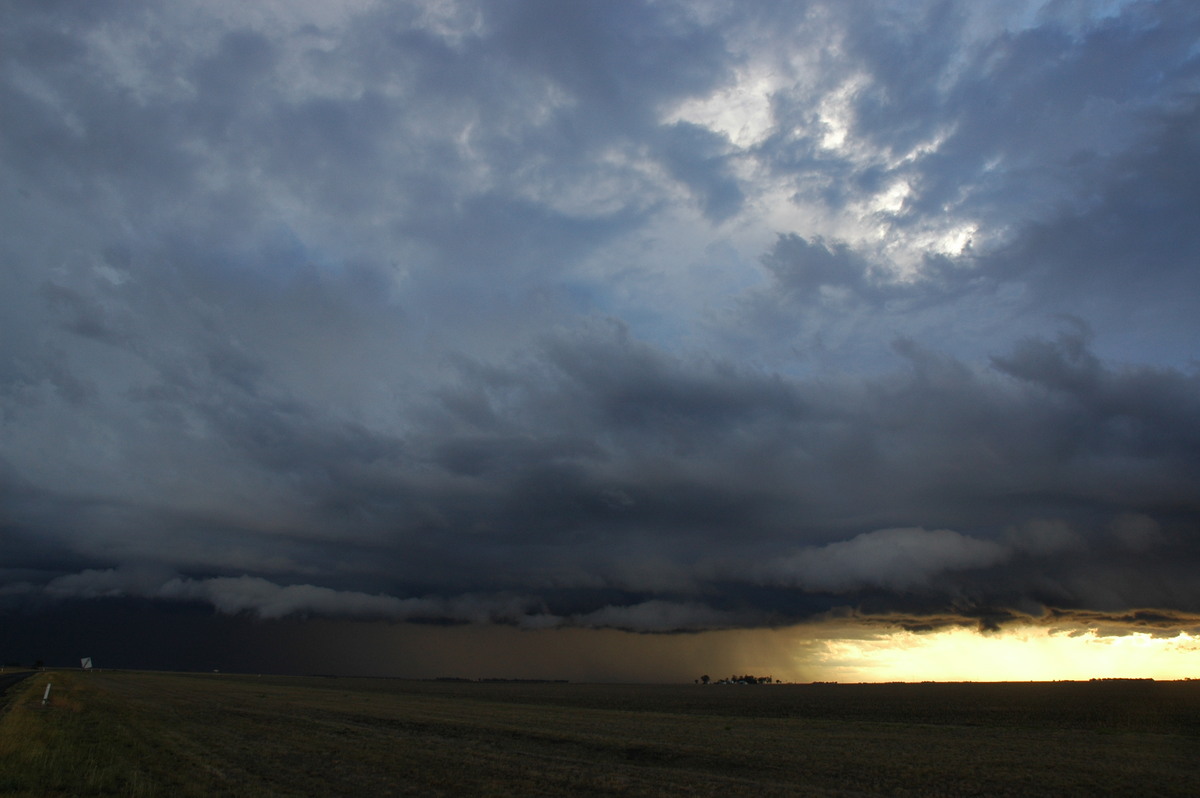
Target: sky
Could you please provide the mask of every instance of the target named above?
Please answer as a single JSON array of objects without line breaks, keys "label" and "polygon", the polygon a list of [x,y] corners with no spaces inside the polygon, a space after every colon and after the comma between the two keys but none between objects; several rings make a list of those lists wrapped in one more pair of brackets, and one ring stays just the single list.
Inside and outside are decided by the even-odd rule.
[{"label": "sky", "polygon": [[94,658],[99,665],[362,673],[649,680],[753,669],[794,679],[1183,677],[1200,668],[1200,7],[1189,0],[1135,1],[487,2],[7,1],[0,8],[0,618],[0,660]]}]

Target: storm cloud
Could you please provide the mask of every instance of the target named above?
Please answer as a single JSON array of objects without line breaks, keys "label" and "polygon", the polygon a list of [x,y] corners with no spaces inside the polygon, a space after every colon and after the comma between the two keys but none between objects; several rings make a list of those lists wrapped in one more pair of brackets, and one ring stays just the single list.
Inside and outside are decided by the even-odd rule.
[{"label": "storm cloud", "polygon": [[127,600],[211,606],[218,613],[667,632],[776,626],[830,617],[889,618],[905,628],[1054,617],[1116,628],[1194,628],[1200,604],[1200,394],[1195,297],[1200,296],[1200,11],[1191,2],[857,3],[363,3],[332,7],[191,3],[8,4],[0,28],[0,270],[0,607],[12,618],[60,602]]}]

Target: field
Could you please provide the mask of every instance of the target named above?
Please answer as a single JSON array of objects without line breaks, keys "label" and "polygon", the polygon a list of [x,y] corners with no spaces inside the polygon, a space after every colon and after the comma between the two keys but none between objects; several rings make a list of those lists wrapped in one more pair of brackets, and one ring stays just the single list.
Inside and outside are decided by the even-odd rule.
[{"label": "field", "polygon": [[[0,698],[0,795],[70,795],[159,796],[445,795],[724,796],[999,795],[1200,795],[1200,682],[1124,682],[993,684],[649,686],[450,682],[117,672],[51,672],[36,674]],[[49,705],[41,701],[47,681],[53,684]]]}]

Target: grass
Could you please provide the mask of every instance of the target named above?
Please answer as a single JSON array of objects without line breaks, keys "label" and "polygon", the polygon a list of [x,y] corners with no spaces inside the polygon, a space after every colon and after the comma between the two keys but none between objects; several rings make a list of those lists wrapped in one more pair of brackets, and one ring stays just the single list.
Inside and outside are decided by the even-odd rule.
[{"label": "grass", "polygon": [[[1200,759],[1200,682],[960,685],[658,686],[418,682],[383,680],[104,672],[40,674],[12,690],[0,721],[0,795],[227,796],[382,795],[610,796],[1095,795],[1194,795],[1200,792],[1193,764]],[[40,705],[46,681],[54,682],[49,706]]]}]

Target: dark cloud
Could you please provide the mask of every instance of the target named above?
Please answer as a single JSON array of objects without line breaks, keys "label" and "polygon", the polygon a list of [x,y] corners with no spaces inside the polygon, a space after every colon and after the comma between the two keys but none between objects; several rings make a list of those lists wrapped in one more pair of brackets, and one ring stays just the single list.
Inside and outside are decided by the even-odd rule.
[{"label": "dark cloud", "polygon": [[1188,3],[1127,4],[1105,15],[1036,3],[1025,13],[933,3],[910,8],[814,3],[802,9],[526,2],[209,13],[136,4],[8,7],[0,53],[0,204],[5,291],[0,303],[0,602],[6,608],[131,600],[277,619],[293,616],[670,631],[773,626],[850,612],[913,629],[964,623],[988,629],[1030,617],[1163,630],[1200,612],[1193,576],[1200,497],[1200,386],[1194,351],[1197,240],[1196,13]]},{"label": "dark cloud", "polygon": [[744,196],[729,168],[726,150],[728,146],[727,140],[702,127],[681,121],[669,127],[664,138],[664,163],[672,175],[692,189],[699,197],[705,216],[718,222],[728,218],[740,209]]},{"label": "dark cloud", "polygon": [[[293,484],[238,512],[190,519],[164,504],[78,507],[73,517],[118,554],[186,568],[193,578],[169,577],[131,594],[211,600],[219,607],[279,615],[283,608],[407,617],[460,595],[547,589],[547,604],[535,600],[526,614],[566,622],[615,624],[617,618],[668,618],[703,603],[715,588],[737,595],[739,583],[772,585],[824,597],[826,607],[881,590],[914,595],[929,606],[1032,601],[1081,609],[1098,595],[1090,582],[1103,574],[1103,591],[1135,606],[1154,606],[1170,593],[1173,606],[1194,612],[1187,577],[1158,568],[1149,583],[1141,568],[1190,550],[1187,529],[1197,465],[1183,420],[1197,418],[1195,379],[1169,371],[1115,371],[1100,364],[1070,332],[1057,342],[1029,341],[996,362],[997,373],[981,375],[950,359],[912,348],[908,368],[853,390],[833,391],[800,381],[763,377],[722,364],[681,363],[630,341],[618,332],[550,343],[533,370],[473,376],[431,408],[425,434],[389,444],[353,427],[322,429],[307,412],[246,400],[235,413],[199,408],[213,435],[253,472]],[[46,590],[89,595],[120,589],[119,572],[93,571],[52,581]],[[562,617],[548,608],[560,588],[594,593],[597,606]],[[126,526],[177,528],[172,540],[128,539]],[[774,618],[778,608],[749,600],[738,619]],[[371,585],[379,594],[333,590],[307,581],[315,577],[334,585]],[[626,612],[610,602],[612,589],[643,610]],[[195,550],[201,540],[226,542],[208,555]],[[237,574],[250,566],[285,583]]]}]

